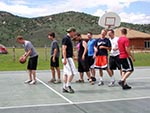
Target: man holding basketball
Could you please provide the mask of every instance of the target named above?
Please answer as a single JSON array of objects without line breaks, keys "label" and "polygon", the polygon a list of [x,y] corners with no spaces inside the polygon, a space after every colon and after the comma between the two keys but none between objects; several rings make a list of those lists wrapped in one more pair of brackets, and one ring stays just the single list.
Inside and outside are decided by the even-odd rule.
[{"label": "man holding basketball", "polygon": [[36,84],[36,71],[38,59],[38,55],[34,47],[31,42],[24,39],[23,36],[19,36],[18,35],[17,40],[18,43],[23,45],[25,51],[24,55],[21,55],[23,56],[19,59],[25,60],[29,57],[30,57],[28,61],[27,69],[29,70],[29,79],[24,82],[25,83],[27,83],[31,85]]}]

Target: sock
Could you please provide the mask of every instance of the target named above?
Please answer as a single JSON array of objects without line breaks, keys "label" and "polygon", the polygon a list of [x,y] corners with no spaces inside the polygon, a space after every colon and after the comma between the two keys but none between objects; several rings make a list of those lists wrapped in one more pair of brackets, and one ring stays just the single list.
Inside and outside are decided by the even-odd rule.
[{"label": "sock", "polygon": [[112,75],[111,78],[111,82],[114,82],[115,80],[114,75]]},{"label": "sock", "polygon": [[71,84],[70,82],[69,82],[68,81],[66,85],[67,87],[72,85]]},{"label": "sock", "polygon": [[63,83],[63,88],[66,89],[66,83]]},{"label": "sock", "polygon": [[103,81],[103,77],[100,76],[100,81]]}]

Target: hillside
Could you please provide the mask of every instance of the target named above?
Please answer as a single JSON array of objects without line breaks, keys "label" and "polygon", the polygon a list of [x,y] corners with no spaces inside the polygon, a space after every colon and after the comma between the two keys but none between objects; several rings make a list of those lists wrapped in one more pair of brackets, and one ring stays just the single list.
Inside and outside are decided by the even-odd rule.
[{"label": "hillside", "polygon": [[[14,46],[12,45],[18,46],[18,44],[16,44],[15,37],[18,35],[22,35],[27,39],[31,40],[34,44],[36,46],[40,46],[49,45],[49,42],[47,38],[47,33],[50,31],[54,31],[58,40],[61,41],[62,37],[67,33],[65,32],[68,27],[73,26],[77,29],[78,32],[83,33],[88,33],[86,32],[91,31],[94,33],[98,34],[102,28],[97,24],[99,18],[94,16],[89,15],[84,13],[75,12],[69,11],[71,12],[68,12],[52,15],[42,17],[34,18],[25,18],[13,15],[9,13],[5,12],[0,12],[0,43],[4,44],[6,46]],[[135,24],[121,23],[121,27],[122,26],[130,28],[144,32],[149,33],[150,33],[150,24],[144,25]]]}]

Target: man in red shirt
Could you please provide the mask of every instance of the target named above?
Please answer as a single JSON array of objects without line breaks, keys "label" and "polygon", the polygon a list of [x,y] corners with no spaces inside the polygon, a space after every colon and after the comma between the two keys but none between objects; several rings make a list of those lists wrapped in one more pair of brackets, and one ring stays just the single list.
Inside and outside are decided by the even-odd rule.
[{"label": "man in red shirt", "polygon": [[124,90],[129,89],[131,89],[131,86],[127,85],[126,80],[131,74],[134,70],[132,61],[136,61],[135,60],[130,51],[129,42],[128,38],[126,37],[127,33],[127,29],[123,29],[125,28],[121,29],[121,34],[123,35],[119,38],[118,43],[118,47],[120,54],[119,56],[121,64],[122,70],[122,77],[120,81],[118,82],[121,87],[122,85],[122,89]]}]

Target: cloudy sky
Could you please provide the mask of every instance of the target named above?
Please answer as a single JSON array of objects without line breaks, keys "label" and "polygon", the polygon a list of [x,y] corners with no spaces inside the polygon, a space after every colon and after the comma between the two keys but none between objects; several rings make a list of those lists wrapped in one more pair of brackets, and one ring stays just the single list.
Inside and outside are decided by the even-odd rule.
[{"label": "cloudy sky", "polygon": [[19,16],[32,18],[33,17],[43,16],[48,15],[54,14],[67,11],[77,11],[82,12],[96,16],[102,16],[105,12],[105,11],[109,12],[110,11],[116,12],[121,18],[122,23],[123,22],[143,24],[150,24],[150,0],[0,0],[0,11],[6,11]]}]

